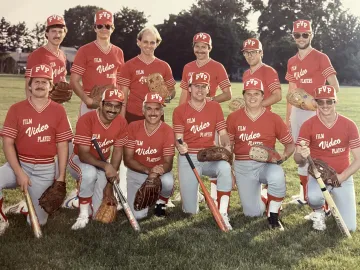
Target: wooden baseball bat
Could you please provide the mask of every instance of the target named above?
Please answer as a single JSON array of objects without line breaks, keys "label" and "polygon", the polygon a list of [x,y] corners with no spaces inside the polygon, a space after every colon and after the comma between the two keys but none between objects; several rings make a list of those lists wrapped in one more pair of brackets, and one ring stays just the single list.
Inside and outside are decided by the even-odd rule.
[{"label": "wooden baseball bat", "polygon": [[[121,204],[123,207],[123,209],[132,227],[136,232],[140,232],[141,230],[139,224],[136,219],[126,199],[118,185],[114,182],[113,185],[118,196]],[[91,140],[96,149],[96,150],[100,157],[102,161],[107,162],[102,152],[96,139],[97,138],[92,138],[92,140]]]},{"label": "wooden baseball bat", "polygon": [[[310,166],[312,166],[315,177],[319,185],[325,199],[330,209],[331,213],[335,220],[340,231],[348,237],[348,238],[352,238],[352,237],[340,213],[331,195],[327,189],[325,184],[322,178],[320,173],[315,166],[313,161],[310,155],[307,158]],[[300,143],[302,147],[303,146],[305,145],[305,141],[301,141]]]},{"label": "wooden baseball bat", "polygon": [[[230,231],[229,230],[224,221],[215,203],[210,194],[206,188],[192,161],[188,153],[185,153],[185,156],[196,177],[197,180],[202,190],[208,206],[218,226],[222,231],[226,232]],[[181,138],[180,138],[176,140],[181,144],[183,143]]]}]

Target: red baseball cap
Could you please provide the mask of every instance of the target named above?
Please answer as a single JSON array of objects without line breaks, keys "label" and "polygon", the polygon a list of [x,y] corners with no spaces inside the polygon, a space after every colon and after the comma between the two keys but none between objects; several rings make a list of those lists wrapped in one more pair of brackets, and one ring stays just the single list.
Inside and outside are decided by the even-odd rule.
[{"label": "red baseball cap", "polygon": [[158,103],[162,105],[164,107],[166,107],[164,103],[164,98],[162,98],[160,94],[156,93],[147,93],[144,100],[144,103]]},{"label": "red baseball cap", "polygon": [[306,32],[312,32],[311,22],[307,20],[298,20],[294,22],[293,23],[293,33],[296,32],[301,32],[299,33]]},{"label": "red baseball cap", "polygon": [[246,40],[243,43],[243,47],[242,51],[247,50],[262,50],[262,45],[261,43],[258,39],[254,38],[250,38]]},{"label": "red baseball cap", "polygon": [[53,80],[53,70],[49,65],[45,64],[39,64],[37,65],[36,65],[31,68],[30,77],[31,78],[45,78],[51,80]]},{"label": "red baseball cap", "polygon": [[263,92],[264,92],[264,89],[262,81],[256,78],[251,78],[244,82],[244,91],[249,90],[259,90]]},{"label": "red baseball cap", "polygon": [[110,102],[113,101],[122,103],[124,100],[124,95],[123,91],[118,89],[114,89],[113,87],[110,87],[104,91],[102,95],[102,101],[106,101]]},{"label": "red baseball cap", "polygon": [[330,85],[322,85],[324,86],[320,86],[315,89],[315,99],[337,99],[337,96],[336,91],[334,87]]},{"label": "red baseball cap", "polygon": [[212,41],[210,35],[206,33],[200,32],[201,33],[197,33],[193,38],[193,43],[200,42],[202,42],[209,45],[210,46],[212,46]]},{"label": "red baseball cap", "polygon": [[114,20],[113,15],[111,12],[104,10],[100,10],[95,13],[95,18],[94,20],[96,25],[104,25],[106,24],[113,25]]},{"label": "red baseball cap", "polygon": [[210,83],[210,77],[209,73],[205,72],[193,72],[189,80],[189,87],[192,84],[205,84],[209,85]]},{"label": "red baseball cap", "polygon": [[46,27],[48,27],[54,25],[61,25],[66,26],[65,21],[63,17],[58,15],[52,15],[48,17],[46,21]]}]

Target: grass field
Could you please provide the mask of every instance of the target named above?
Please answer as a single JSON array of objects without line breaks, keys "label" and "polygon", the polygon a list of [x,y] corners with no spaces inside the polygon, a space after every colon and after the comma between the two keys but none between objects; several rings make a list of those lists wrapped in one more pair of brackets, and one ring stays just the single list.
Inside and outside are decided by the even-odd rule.
[{"label": "grass field", "polygon": [[[243,216],[237,192],[232,192],[230,216],[234,230],[226,234],[220,232],[205,205],[201,203],[199,215],[191,216],[182,213],[180,204],[177,203],[175,208],[168,209],[168,216],[165,220],[152,217],[140,222],[143,232],[139,234],[135,234],[121,211],[115,223],[108,225],[92,222],[83,230],[74,231],[70,229],[77,216],[77,210],[62,209],[52,216],[43,228],[44,237],[38,240],[33,237],[30,227],[26,225],[24,217],[20,215],[9,215],[10,227],[0,239],[0,269],[173,269],[352,269],[360,269],[360,232],[353,233],[353,240],[347,240],[341,236],[332,218],[327,219],[328,229],[324,232],[314,232],[311,227],[312,223],[302,218],[310,212],[310,208],[284,204],[282,215],[285,231],[268,231],[266,218],[247,218]],[[2,98],[0,105],[0,125],[2,124],[10,105],[23,99],[24,95],[24,81],[22,77],[14,77],[0,76],[0,94]],[[343,87],[339,95],[338,112],[354,120],[360,126],[359,106],[360,100],[360,88]],[[290,196],[298,192],[297,172],[294,161],[290,158],[284,165],[287,177],[287,202]],[[70,103],[66,104],[66,109],[73,127],[75,127],[80,100],[75,96]],[[6,191],[4,193],[6,205],[13,204],[21,199],[20,191]],[[166,108],[166,122],[171,123],[172,111],[179,101],[175,99]],[[284,118],[285,114],[285,98],[273,110]],[[233,96],[239,96],[241,92],[241,84],[233,83]],[[360,175],[356,173],[355,180],[358,205],[360,200],[358,179]],[[4,155],[0,150],[0,164],[5,163]],[[225,115],[229,114],[227,105],[223,105]],[[358,223],[360,217],[358,209]],[[283,91],[287,86],[283,85]]]}]

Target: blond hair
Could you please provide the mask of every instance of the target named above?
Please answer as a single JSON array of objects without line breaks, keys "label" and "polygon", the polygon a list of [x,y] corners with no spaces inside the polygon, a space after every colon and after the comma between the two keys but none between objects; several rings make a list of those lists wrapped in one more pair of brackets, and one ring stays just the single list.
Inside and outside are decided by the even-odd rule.
[{"label": "blond hair", "polygon": [[161,43],[162,39],[159,32],[158,31],[155,26],[148,26],[144,27],[139,33],[138,32],[137,39],[141,41],[143,34],[147,31],[148,31],[154,34],[156,38],[156,44],[159,45]]}]

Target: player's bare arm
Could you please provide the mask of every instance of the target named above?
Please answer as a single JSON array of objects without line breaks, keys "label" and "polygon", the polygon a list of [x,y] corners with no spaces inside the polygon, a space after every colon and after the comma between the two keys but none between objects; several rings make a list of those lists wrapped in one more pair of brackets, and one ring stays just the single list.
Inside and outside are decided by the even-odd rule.
[{"label": "player's bare arm", "polygon": [[175,87],[170,87],[172,88],[168,88],[169,95],[171,99],[175,98],[176,94],[176,92]]},{"label": "player's bare arm", "polygon": [[124,117],[125,117],[126,111],[126,107],[128,100],[128,96],[130,91],[129,87],[123,86],[121,88],[122,92],[123,90],[124,96],[124,101],[122,105],[122,110],[121,108],[120,115]]},{"label": "player's bare arm", "polygon": [[58,179],[55,180],[63,182],[65,181],[66,173],[66,168],[68,161],[69,150],[68,141],[65,141],[57,143],[57,152],[59,168],[59,175]]},{"label": "player's bare arm", "polygon": [[272,105],[280,101],[281,101],[282,97],[282,92],[281,88],[280,88],[273,90],[270,96],[262,101],[261,105],[264,107],[267,107]]},{"label": "player's bare arm", "polygon": [[282,160],[284,161],[286,160],[294,153],[295,149],[295,145],[294,143],[290,143],[288,144],[284,144],[284,151],[282,155]]},{"label": "player's bare arm", "polygon": [[124,162],[125,166],[132,170],[140,173],[147,174],[151,171],[151,168],[145,166],[136,160],[134,158],[134,153],[135,151],[136,150],[125,147],[124,152]]},{"label": "player's bare arm", "polygon": [[360,147],[357,148],[353,149],[351,149],[352,157],[353,155],[353,160],[350,165],[350,166],[346,168],[343,172],[337,175],[340,184],[341,183],[348,179],[349,179],[350,176],[357,172],[360,168]]},{"label": "player's bare arm", "polygon": [[[164,159],[164,163],[160,165],[157,165],[162,167],[162,172],[158,174],[160,174],[161,175],[167,173],[171,171],[173,167],[173,156],[165,156]],[[153,167],[152,171],[154,169]]]},{"label": "player's bare arm", "polygon": [[70,84],[74,92],[87,106],[91,107],[92,103],[93,103],[93,99],[86,95],[80,82],[82,78],[80,75],[73,72],[72,73],[70,77]]},{"label": "player's bare arm", "polygon": [[222,90],[223,91],[222,93],[218,95],[213,98],[213,101],[218,101],[216,102],[220,103],[230,100],[232,96],[232,92],[230,87],[227,87]]},{"label": "player's bare arm", "polygon": [[339,92],[340,89],[338,80],[335,74],[330,75],[327,79],[327,83],[328,81],[329,85],[333,86],[335,88],[336,92]]},{"label": "player's bare arm", "polygon": [[188,97],[188,89],[182,89],[181,92],[179,99],[179,105],[180,105],[186,102]]},{"label": "player's bare arm", "polygon": [[123,147],[115,147],[114,145],[111,158],[111,162],[110,162],[113,167],[118,171],[120,166],[121,160],[122,162],[123,152]]},{"label": "player's bare arm", "polygon": [[220,146],[224,147],[225,148],[230,151],[231,151],[230,140],[230,139],[226,130],[227,129],[224,129],[219,131],[219,140]]},{"label": "player's bare arm", "polygon": [[301,146],[297,145],[295,151],[294,156],[294,160],[299,166],[303,166],[307,163],[307,159],[305,158],[304,157],[301,153],[301,152],[304,151],[304,148],[310,149],[306,146]]},{"label": "player's bare arm", "polygon": [[[286,120],[285,122],[289,128],[290,123],[290,119],[291,109],[292,105],[289,103],[287,103],[286,114]],[[293,92],[297,87],[296,84],[297,83],[289,82],[288,93],[289,93]]]}]

